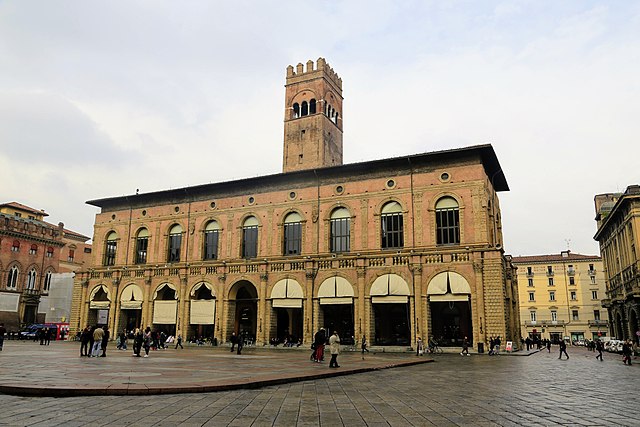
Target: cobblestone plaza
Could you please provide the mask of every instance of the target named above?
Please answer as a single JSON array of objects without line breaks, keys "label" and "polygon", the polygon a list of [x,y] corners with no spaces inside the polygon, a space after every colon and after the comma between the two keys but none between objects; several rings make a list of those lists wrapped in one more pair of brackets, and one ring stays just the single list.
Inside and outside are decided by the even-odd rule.
[{"label": "cobblestone plaza", "polygon": [[[435,355],[433,362],[329,378],[299,381],[255,389],[242,389],[208,393],[188,393],[140,396],[27,397],[3,395],[3,410],[0,414],[0,425],[31,426],[129,425],[240,426],[308,425],[339,426],[508,425],[639,425],[637,384],[640,374],[638,364],[623,366],[620,356],[605,352],[604,362],[595,361],[595,353],[576,347],[569,348],[570,360],[558,360],[555,345],[550,354],[544,351],[527,356],[505,355],[494,357],[475,355],[464,357],[454,354]],[[130,363],[141,362],[135,370],[140,378],[159,370],[166,372],[168,382],[172,371],[204,371],[215,369],[226,372],[227,381],[246,376],[249,368],[262,361],[265,366],[291,366],[301,375],[329,371],[328,366],[310,362],[306,351],[276,351],[247,349],[242,356],[233,356],[222,348],[190,348],[153,353],[149,359],[135,360],[126,352],[113,351],[104,359],[79,359],[76,346],[70,343],[53,343],[51,348],[43,348],[36,344],[8,342],[1,356],[23,355],[28,361],[30,372],[22,382],[45,382],[56,374],[51,371],[87,372],[84,385],[115,377],[118,371],[132,379]],[[365,363],[415,360],[416,356],[409,354],[391,355],[365,355]],[[340,356],[342,368],[364,366],[359,353],[347,352]],[[5,361],[0,379],[5,383],[7,372]],[[200,366],[188,366],[195,360],[200,360]],[[118,363],[124,368],[113,371]]]}]

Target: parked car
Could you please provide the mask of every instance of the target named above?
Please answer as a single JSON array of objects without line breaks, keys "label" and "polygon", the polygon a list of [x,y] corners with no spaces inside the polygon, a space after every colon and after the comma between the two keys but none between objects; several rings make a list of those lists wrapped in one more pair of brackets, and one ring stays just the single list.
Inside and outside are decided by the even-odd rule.
[{"label": "parked car", "polygon": [[612,339],[605,343],[605,351],[617,353],[622,353],[623,342],[622,340]]},{"label": "parked car", "polygon": [[19,339],[24,340],[24,339],[29,340],[34,340],[38,339],[39,331],[45,328],[48,328],[53,331],[52,338],[54,341],[57,334],[57,325],[55,324],[45,323],[47,324],[33,324],[28,326],[21,331],[20,330]]}]

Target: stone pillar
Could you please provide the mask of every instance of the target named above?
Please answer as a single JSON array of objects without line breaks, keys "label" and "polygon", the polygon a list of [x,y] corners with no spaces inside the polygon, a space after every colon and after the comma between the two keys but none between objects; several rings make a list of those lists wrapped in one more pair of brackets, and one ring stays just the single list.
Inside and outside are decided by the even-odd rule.
[{"label": "stone pillar", "polygon": [[265,270],[260,276],[260,281],[258,297],[259,297],[257,318],[258,322],[258,331],[255,345],[268,343],[267,336],[270,329],[270,317],[267,313],[267,304],[266,297],[268,278],[268,274]]},{"label": "stone pillar", "polygon": [[423,337],[423,330],[424,318],[422,302],[422,268],[419,262],[419,257],[417,257],[417,264],[413,264],[409,266],[412,273],[413,283],[413,299],[412,310],[413,314],[411,318],[412,324],[411,332],[412,336],[411,343],[417,342],[417,337]]},{"label": "stone pillar", "polygon": [[305,281],[306,279],[305,287],[306,297],[303,303],[303,317],[304,315],[303,324],[303,343],[311,343],[313,340],[313,336],[315,332],[314,315],[314,308],[313,300],[314,286],[315,272],[307,270],[305,274]]},{"label": "stone pillar", "polygon": [[180,277],[179,302],[179,308],[177,318],[176,332],[188,329],[189,321],[187,317],[187,311],[186,306],[188,298],[188,270],[185,270],[185,275],[182,277]]},{"label": "stone pillar", "polygon": [[367,335],[367,340],[371,343],[371,337],[369,336],[367,322],[365,314],[365,308],[366,268],[363,266],[357,268],[356,272],[357,276],[356,290],[357,300],[355,304],[354,315],[354,331],[356,342],[361,341],[363,333]]},{"label": "stone pillar", "polygon": [[486,321],[484,296],[486,289],[484,281],[483,268],[482,261],[473,261],[473,267],[475,274],[475,285],[472,297],[472,306],[473,341],[477,350],[477,343],[481,342],[485,344],[485,351],[488,351],[486,340]]},{"label": "stone pillar", "polygon": [[143,290],[144,293],[143,298],[142,315],[140,327],[143,331],[146,327],[151,325],[151,313],[152,309],[151,292],[150,290],[151,286],[151,276],[146,276],[145,278]]},{"label": "stone pillar", "polygon": [[90,280],[88,279],[82,281],[81,286],[81,294],[79,316],[79,327],[81,331],[84,327],[88,326],[87,323],[88,322],[87,299],[88,288]]},{"label": "stone pillar", "polygon": [[114,340],[117,335],[118,329],[118,324],[120,316],[119,286],[121,279],[117,278],[112,281],[113,284],[112,301],[111,305],[113,308],[109,315],[110,320],[109,324],[111,332],[110,335],[110,340]]}]

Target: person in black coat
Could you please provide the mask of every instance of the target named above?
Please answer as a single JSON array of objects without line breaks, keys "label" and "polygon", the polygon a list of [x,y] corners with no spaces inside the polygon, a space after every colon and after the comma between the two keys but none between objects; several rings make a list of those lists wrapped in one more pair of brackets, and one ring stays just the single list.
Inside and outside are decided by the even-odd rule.
[{"label": "person in black coat", "polygon": [[566,356],[568,360],[569,358],[569,357],[566,351],[566,342],[563,340],[561,340],[559,346],[560,344],[560,349],[559,360],[560,358],[561,360],[563,352]]},{"label": "person in black coat", "polygon": [[82,331],[80,335],[80,340],[81,344],[80,351],[80,356],[88,356],[89,354],[88,350],[89,340],[89,327],[85,327]]}]

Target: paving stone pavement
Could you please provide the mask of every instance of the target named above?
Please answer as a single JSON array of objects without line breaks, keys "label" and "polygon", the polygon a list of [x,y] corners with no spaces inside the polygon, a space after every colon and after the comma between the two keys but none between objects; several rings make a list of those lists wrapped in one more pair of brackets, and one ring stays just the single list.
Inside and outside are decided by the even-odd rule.
[{"label": "paving stone pavement", "polygon": [[[583,348],[569,348],[570,360],[558,360],[556,346],[551,354],[545,351],[525,357],[475,355],[467,357],[451,354],[438,355],[433,363],[261,388],[210,393],[194,393],[145,396],[103,396],[66,398],[1,396],[0,424],[16,426],[81,426],[85,425],[146,426],[155,424],[189,426],[424,426],[430,425],[493,426],[531,425],[640,426],[640,398],[638,391],[640,376],[640,360],[633,366],[623,366],[620,356],[606,353],[604,362],[595,361],[595,354]],[[306,351],[288,356],[305,357]]]}]

